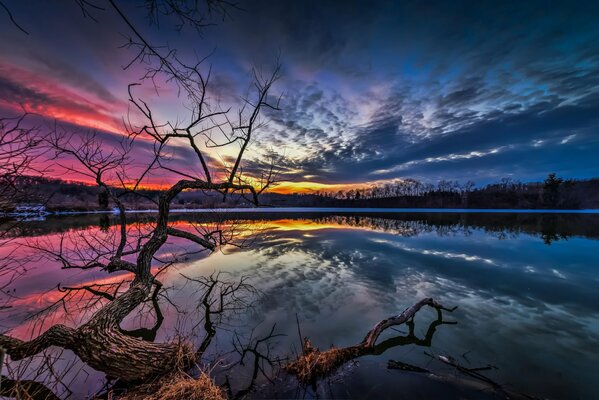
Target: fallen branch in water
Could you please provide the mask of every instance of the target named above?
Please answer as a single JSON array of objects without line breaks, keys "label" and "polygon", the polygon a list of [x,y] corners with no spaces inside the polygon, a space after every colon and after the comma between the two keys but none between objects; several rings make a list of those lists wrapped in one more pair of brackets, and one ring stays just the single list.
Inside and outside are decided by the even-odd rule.
[{"label": "fallen branch in water", "polygon": [[457,362],[454,358],[450,356],[436,355],[426,352],[425,354],[432,358],[442,362],[453,367],[459,371],[474,378],[478,379],[487,383],[492,386],[497,388],[501,387],[501,386],[489,378],[479,373],[479,371],[489,370],[497,368],[490,365],[483,367],[475,368],[471,368],[465,367],[457,363]]},{"label": "fallen branch in water", "polygon": [[[512,400],[515,399],[540,400],[540,398],[522,393],[512,391],[486,376],[481,374],[480,371],[484,371],[496,369],[498,368],[491,365],[475,368],[469,368],[459,364],[456,359],[450,356],[437,355],[426,352],[424,353],[430,357],[454,368],[461,373],[473,378],[472,382],[477,381],[484,383],[489,388],[495,392],[504,396],[504,398]],[[434,376],[438,378],[447,378],[440,375],[432,374]]]},{"label": "fallen branch in water", "polygon": [[409,372],[419,373],[431,379],[469,388],[479,391],[492,391],[494,394],[503,396],[507,400],[541,400],[540,398],[521,393],[516,392],[506,389],[504,386],[481,374],[480,371],[487,371],[497,369],[497,367],[490,365],[475,368],[471,368],[460,365],[452,356],[436,355],[425,352],[426,355],[430,357],[454,368],[458,371],[468,376],[466,378],[458,376],[454,374],[440,373],[402,362],[394,360],[388,360],[387,369],[394,369]]},{"label": "fallen branch in water", "polygon": [[373,347],[380,334],[386,329],[392,326],[400,325],[413,318],[418,311],[424,306],[427,305],[434,308],[438,311],[443,310],[452,312],[458,307],[446,308],[431,298],[424,298],[410,307],[406,308],[401,314],[383,320],[377,324],[375,326],[372,330],[368,332],[361,345],[365,347]]},{"label": "fallen branch in water", "polygon": [[[441,310],[452,312],[458,307],[447,308],[431,298],[425,298],[405,309],[401,314],[383,320],[376,324],[366,335],[363,341],[359,344],[343,348],[332,348],[325,351],[321,351],[312,345],[306,337],[303,344],[303,354],[294,361],[286,365],[284,369],[287,373],[295,375],[301,384],[314,384],[318,378],[327,376],[349,361],[365,355],[379,354],[387,348],[380,349],[374,344],[383,331],[391,327],[411,322],[415,315],[423,306],[427,305],[437,310],[439,323],[442,323],[442,317]],[[429,330],[431,335],[426,338],[431,338],[436,326],[434,322]],[[410,327],[410,335],[413,336],[413,323]]]},{"label": "fallen branch in water", "polygon": [[395,360],[389,360],[387,366],[388,369],[395,369],[405,371],[423,373],[429,373],[430,371],[426,369],[413,365],[399,361]]}]

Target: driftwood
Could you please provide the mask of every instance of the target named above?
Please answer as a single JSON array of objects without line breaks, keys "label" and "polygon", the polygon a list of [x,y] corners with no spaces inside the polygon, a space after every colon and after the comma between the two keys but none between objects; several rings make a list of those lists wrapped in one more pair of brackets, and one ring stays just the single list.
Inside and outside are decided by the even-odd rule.
[{"label": "driftwood", "polygon": [[453,368],[463,376],[460,375],[437,372],[417,366],[405,363],[401,361],[393,360],[388,361],[387,368],[408,372],[419,373],[430,379],[480,391],[487,391],[493,393],[494,396],[501,396],[507,400],[540,400],[540,398],[517,392],[511,390],[481,373],[483,371],[488,371],[497,369],[497,367],[490,365],[472,368],[461,365],[457,360],[450,356],[433,354],[425,351],[426,355]]},{"label": "driftwood", "polygon": [[389,360],[388,363],[387,368],[390,369],[394,369],[398,370],[411,372],[426,373],[431,372],[427,369],[426,369],[410,364],[401,361],[393,360]]},{"label": "driftwood", "polygon": [[491,365],[475,368],[470,368],[459,364],[457,360],[450,356],[442,355],[437,355],[425,352],[425,354],[432,358],[452,367],[457,371],[469,378],[455,379],[457,377],[438,374],[432,374],[431,377],[437,379],[461,384],[476,388],[480,390],[490,390],[497,394],[502,396],[506,399],[515,400],[540,400],[541,398],[522,393],[516,392],[507,388],[503,385],[482,374],[481,371],[486,371],[496,369],[496,367]]},{"label": "driftwood", "polygon": [[377,346],[376,342],[383,331],[391,327],[406,323],[410,328],[409,340],[402,344],[418,341],[413,334],[413,319],[416,313],[425,305],[429,306],[437,310],[438,320],[433,323],[427,334],[429,345],[436,326],[442,323],[442,317],[441,310],[452,312],[458,307],[446,308],[431,298],[424,298],[406,309],[400,314],[381,321],[374,326],[366,335],[361,343],[343,348],[334,348],[324,351],[315,348],[307,338],[304,339],[303,348],[303,354],[294,361],[287,364],[283,369],[288,373],[296,376],[300,383],[314,385],[317,379],[328,376],[340,367],[351,360],[366,355],[380,354],[391,346],[401,344],[392,338]]},{"label": "driftwood", "polygon": [[444,310],[452,312],[458,307],[446,308],[431,298],[425,298],[404,310],[401,314],[389,318],[382,321],[375,325],[373,329],[368,333],[360,345],[367,348],[372,348],[375,344],[376,341],[382,332],[389,327],[403,324],[414,317],[417,312],[424,306],[427,305],[436,309],[437,310]]}]

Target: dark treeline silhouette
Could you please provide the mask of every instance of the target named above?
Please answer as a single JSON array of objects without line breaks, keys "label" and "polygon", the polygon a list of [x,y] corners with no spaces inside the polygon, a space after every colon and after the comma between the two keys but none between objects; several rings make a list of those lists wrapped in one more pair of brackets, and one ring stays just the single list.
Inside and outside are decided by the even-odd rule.
[{"label": "dark treeline silhouette", "polygon": [[[387,208],[457,208],[538,209],[584,209],[599,208],[599,179],[581,180],[563,179],[551,173],[544,182],[523,183],[505,177],[499,182],[477,188],[471,181],[462,184],[457,181],[442,180],[437,184],[423,183],[413,179],[407,179],[382,185],[336,192],[318,192],[307,194],[290,194],[264,193],[262,202],[264,206],[319,207],[364,207]],[[81,183],[48,178],[24,176],[19,178],[19,185],[26,187],[34,194],[30,199],[38,199],[51,211],[80,211],[109,210],[114,206],[102,188]],[[200,191],[186,191],[178,195],[174,201],[173,208],[221,208],[252,206],[243,196],[229,196],[223,202],[223,197],[217,194]],[[137,189],[141,195],[133,196],[124,196],[124,202],[128,209],[151,209],[156,207],[154,201],[160,194],[161,190]],[[13,203],[12,208],[16,207],[19,203]]]},{"label": "dark treeline silhouette", "polygon": [[[95,185],[89,185],[79,182],[33,176],[22,176],[17,178],[17,187],[28,188],[28,196],[26,201],[18,201],[8,202],[0,208],[0,212],[17,210],[19,205],[36,203],[43,204],[50,211],[86,211],[109,210],[115,207],[115,203],[104,189]],[[224,201],[222,195],[201,191],[187,191],[179,194],[174,201],[173,208],[206,208],[244,206],[249,202],[244,197],[236,194],[230,194]],[[125,194],[121,199],[128,209],[139,210],[156,208],[156,202],[162,191],[155,189],[149,189],[137,188],[135,194]],[[111,188],[117,194],[125,192],[123,188]]]},{"label": "dark treeline silhouette", "polygon": [[564,179],[551,172],[544,182],[523,183],[505,177],[499,182],[477,188],[471,180],[463,184],[456,181],[441,180],[438,184],[423,183],[413,179],[408,179],[366,188],[334,192],[319,192],[307,195],[295,195],[271,199],[271,204],[277,205],[324,206],[345,207],[416,208],[469,208],[528,209],[576,209],[599,208],[599,179],[583,180]]}]

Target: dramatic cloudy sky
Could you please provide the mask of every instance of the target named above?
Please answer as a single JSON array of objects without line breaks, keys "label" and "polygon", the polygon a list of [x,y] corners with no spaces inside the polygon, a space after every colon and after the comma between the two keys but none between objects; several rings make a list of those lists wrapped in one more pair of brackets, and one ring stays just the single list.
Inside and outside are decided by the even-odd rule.
[{"label": "dramatic cloudy sky", "polygon": [[[480,185],[506,176],[525,181],[540,180],[550,172],[573,178],[599,177],[599,2],[473,1],[241,1],[229,19],[205,30],[202,36],[186,31],[177,34],[166,20],[157,28],[143,20],[144,11],[131,6],[140,2],[120,2],[155,43],[176,46],[185,57],[213,52],[214,94],[226,104],[233,104],[245,91],[252,65],[267,71],[279,53],[283,72],[275,90],[283,93],[280,112],[267,112],[268,123],[252,146],[247,170],[259,167],[258,157],[275,150],[280,156],[282,188],[314,188],[360,185],[406,177],[432,182],[442,179],[473,180]],[[7,14],[0,8],[0,111],[13,112],[20,103],[47,119],[56,119],[77,128],[100,130],[108,141],[122,134],[122,117],[126,114],[126,84],[139,78],[139,69],[121,70],[133,53],[118,48],[128,30],[109,8],[94,13],[98,23],[83,17],[75,1],[7,1],[15,19],[30,33],[26,35],[10,24]],[[175,95],[163,94],[155,102],[164,114],[184,113]],[[191,162],[191,154],[182,151],[177,156],[181,163]],[[224,155],[211,152],[215,161]],[[165,175],[157,183],[171,179]]]}]

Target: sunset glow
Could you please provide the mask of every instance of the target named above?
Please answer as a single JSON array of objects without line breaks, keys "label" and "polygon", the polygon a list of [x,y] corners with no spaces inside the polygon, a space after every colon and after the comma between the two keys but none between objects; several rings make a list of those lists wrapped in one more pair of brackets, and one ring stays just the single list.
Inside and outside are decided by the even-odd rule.
[{"label": "sunset glow", "polygon": [[589,399],[597,397],[596,372],[599,324],[599,1],[251,0],[0,0],[0,397],[10,399],[187,400],[294,399]]},{"label": "sunset glow", "polygon": [[[259,177],[266,157],[276,154],[279,185],[271,191],[288,194],[355,189],[408,177],[434,183],[444,178],[481,184],[516,175],[521,181],[542,180],[550,170],[567,177],[596,177],[596,94],[597,58],[587,57],[596,48],[597,30],[592,11],[572,10],[579,18],[573,18],[566,28],[557,29],[559,18],[542,19],[531,4],[520,10],[536,29],[527,29],[528,40],[514,19],[508,5],[478,10],[478,18],[496,18],[502,28],[479,32],[477,43],[451,30],[458,25],[468,26],[473,18],[456,14],[454,10],[434,11],[410,5],[388,3],[372,15],[371,19],[352,18],[365,12],[360,5],[348,7],[345,18],[329,7],[319,8],[320,17],[331,22],[326,26],[297,24],[308,10],[295,6],[284,12],[280,6],[256,5],[258,14],[281,22],[248,36],[243,28],[252,22],[248,14],[240,14],[228,30],[208,29],[200,43],[189,33],[162,32],[162,42],[177,42],[181,54],[202,54],[215,46],[225,50],[215,52],[210,60],[214,77],[209,97],[223,109],[240,107],[252,64],[269,65],[273,59],[264,46],[283,49],[284,72],[274,91],[281,94],[281,112],[265,111],[261,125],[248,149],[244,169],[247,177]],[[32,17],[27,36],[5,23],[0,30],[6,39],[0,45],[0,108],[14,115],[23,108],[38,115],[39,124],[51,128],[55,121],[65,129],[83,134],[99,129],[107,149],[118,144],[126,131],[123,121],[144,123],[128,99],[128,84],[137,82],[144,68],[136,64],[123,71],[133,54],[123,47],[121,32],[126,29],[115,15],[103,13],[104,23],[115,28],[108,34],[99,35],[97,27],[75,17],[76,11],[63,4],[57,9],[43,5],[39,15],[51,15],[57,18]],[[186,99],[160,79],[156,89],[150,85],[134,86],[133,96],[149,102],[158,121],[189,121]],[[193,152],[173,139],[169,157],[173,167],[201,177],[201,169]],[[216,170],[222,171],[239,149],[236,145],[213,147],[201,136],[196,140]],[[134,175],[151,159],[152,148],[147,136],[141,135],[131,154],[138,161],[128,169]],[[163,169],[149,173],[142,185],[149,188],[165,188],[182,176]],[[58,29],[59,14],[73,15],[69,30]],[[79,181],[83,177],[54,168],[56,177]],[[416,15],[401,24],[386,23],[391,16]],[[501,51],[505,43],[518,42],[522,45],[509,52]],[[421,20],[432,20],[439,30],[415,23]],[[14,15],[27,15],[25,8],[16,5]],[[546,33],[559,30],[565,34],[545,39]],[[218,142],[225,141],[216,130],[210,135]],[[368,68],[355,63],[360,59],[370,60]],[[327,47],[315,37],[328,36]],[[292,32],[305,32],[300,42]],[[372,32],[361,38],[358,32]]]}]

